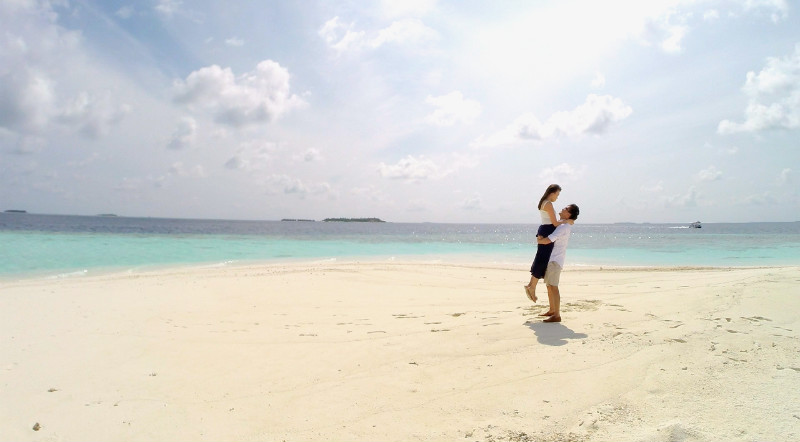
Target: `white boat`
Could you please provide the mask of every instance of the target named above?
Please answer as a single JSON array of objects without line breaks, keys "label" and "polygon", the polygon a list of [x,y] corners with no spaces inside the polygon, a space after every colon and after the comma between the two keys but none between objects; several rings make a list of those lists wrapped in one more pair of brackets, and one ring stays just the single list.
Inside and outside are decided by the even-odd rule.
[{"label": "white boat", "polygon": [[688,226],[691,228],[701,228],[702,226],[700,222],[701,221],[695,221]]}]

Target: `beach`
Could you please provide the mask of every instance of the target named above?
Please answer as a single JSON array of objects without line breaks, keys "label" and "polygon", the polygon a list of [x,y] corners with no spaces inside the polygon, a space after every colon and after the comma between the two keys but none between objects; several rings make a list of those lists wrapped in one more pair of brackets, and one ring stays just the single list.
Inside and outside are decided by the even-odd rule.
[{"label": "beach", "polygon": [[530,303],[521,287],[528,281],[527,268],[481,263],[325,260],[321,261],[174,268],[79,277],[0,279],[0,441],[94,440],[133,441],[353,440],[358,441],[457,440],[471,441],[586,440],[797,440],[800,436],[800,317],[800,267],[587,267],[567,266],[561,277],[562,323],[544,324],[537,315],[546,308],[546,289],[540,283],[538,304]]}]

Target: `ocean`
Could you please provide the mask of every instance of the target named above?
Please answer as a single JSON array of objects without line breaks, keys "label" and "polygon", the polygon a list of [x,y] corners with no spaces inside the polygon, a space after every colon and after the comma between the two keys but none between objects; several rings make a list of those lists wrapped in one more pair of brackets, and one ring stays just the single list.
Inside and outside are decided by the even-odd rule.
[{"label": "ocean", "polygon": [[[536,224],[475,224],[210,220],[88,216],[44,215],[21,213],[0,213],[0,277],[67,277],[118,271],[139,271],[174,266],[197,265],[225,265],[250,263],[328,260],[382,260],[469,261],[517,265],[526,272],[535,253]],[[800,222],[774,223],[708,223],[697,229],[677,224],[583,224],[575,223],[567,254],[566,266],[739,266],[800,265]]]}]

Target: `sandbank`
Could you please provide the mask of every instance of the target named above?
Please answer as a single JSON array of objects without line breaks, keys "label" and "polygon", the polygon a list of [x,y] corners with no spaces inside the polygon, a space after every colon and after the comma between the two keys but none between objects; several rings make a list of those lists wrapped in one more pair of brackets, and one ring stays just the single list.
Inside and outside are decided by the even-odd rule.
[{"label": "sandbank", "polygon": [[451,440],[475,441],[582,440],[797,440],[800,436],[800,267],[733,268],[566,268],[561,277],[563,323],[544,324],[537,315],[546,308],[544,286],[539,285],[539,304],[532,304],[521,289],[528,277],[524,266],[410,262],[333,262],[329,261],[165,270],[58,279],[30,279],[0,282],[0,441],[243,441],[247,440],[362,441]]}]

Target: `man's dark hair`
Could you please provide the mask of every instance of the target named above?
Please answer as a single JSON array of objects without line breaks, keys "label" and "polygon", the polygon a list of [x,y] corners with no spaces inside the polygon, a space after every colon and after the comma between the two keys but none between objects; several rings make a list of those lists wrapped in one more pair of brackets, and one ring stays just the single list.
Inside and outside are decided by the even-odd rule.
[{"label": "man's dark hair", "polygon": [[577,219],[580,212],[579,207],[575,204],[571,204],[567,206],[567,208],[570,214],[570,219],[575,220]]}]

